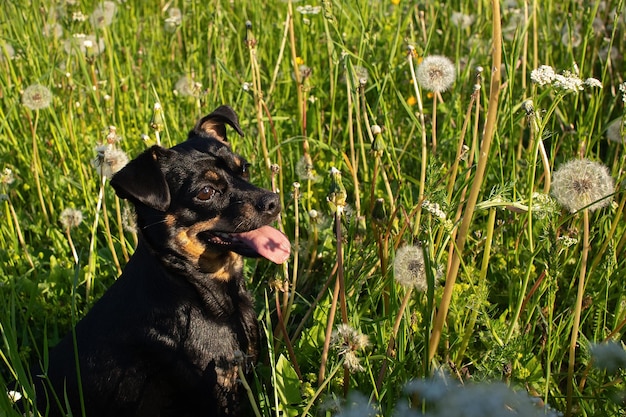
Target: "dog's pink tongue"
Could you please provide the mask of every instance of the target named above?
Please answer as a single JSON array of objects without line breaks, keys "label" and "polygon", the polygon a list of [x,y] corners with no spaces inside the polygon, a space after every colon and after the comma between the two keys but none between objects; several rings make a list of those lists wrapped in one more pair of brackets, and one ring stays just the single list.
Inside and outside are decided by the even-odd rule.
[{"label": "dog's pink tongue", "polygon": [[256,251],[260,255],[275,263],[280,264],[284,263],[288,258],[290,254],[290,243],[286,236],[276,229],[270,226],[263,226],[262,228],[239,234],[239,238]]}]

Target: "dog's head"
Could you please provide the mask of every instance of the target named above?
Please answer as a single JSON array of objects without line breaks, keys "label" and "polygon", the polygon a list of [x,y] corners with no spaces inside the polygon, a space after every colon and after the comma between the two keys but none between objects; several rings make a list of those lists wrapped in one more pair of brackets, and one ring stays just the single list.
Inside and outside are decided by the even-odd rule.
[{"label": "dog's head", "polygon": [[289,257],[290,245],[288,239],[280,232],[267,224],[275,220],[281,209],[278,194],[257,187],[248,182],[248,164],[244,158],[232,152],[226,136],[226,124],[242,135],[237,116],[229,106],[222,106],[200,120],[184,142],[169,149],[154,146],[144,152],[113,176],[111,183],[119,197],[127,199],[135,205],[138,225],[143,236],[156,254],[164,258],[172,257],[202,271],[216,274],[223,270],[224,279],[228,278],[227,264],[241,264],[240,255],[249,257],[262,256],[276,263],[282,263]]}]

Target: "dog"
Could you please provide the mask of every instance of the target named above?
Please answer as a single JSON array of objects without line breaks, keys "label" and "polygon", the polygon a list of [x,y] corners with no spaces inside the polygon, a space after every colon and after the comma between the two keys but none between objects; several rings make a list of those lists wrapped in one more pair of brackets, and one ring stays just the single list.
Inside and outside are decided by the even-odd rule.
[{"label": "dog", "polygon": [[279,264],[288,260],[291,245],[286,236],[268,224],[276,219],[281,209],[278,194],[254,186],[248,180],[248,162],[232,151],[226,135],[227,125],[243,136],[236,113],[229,106],[221,106],[198,122],[185,142],[168,149],[157,146],[149,148],[115,174],[110,182],[119,197],[134,204],[139,232],[139,243],[122,274],[79,323],[49,354],[48,367],[35,380],[37,409],[43,414],[60,417],[71,411],[74,416],[100,417],[233,416],[246,415],[241,406],[248,403],[239,376],[247,373],[258,358],[258,328],[252,298],[245,285],[242,257],[263,257]]}]

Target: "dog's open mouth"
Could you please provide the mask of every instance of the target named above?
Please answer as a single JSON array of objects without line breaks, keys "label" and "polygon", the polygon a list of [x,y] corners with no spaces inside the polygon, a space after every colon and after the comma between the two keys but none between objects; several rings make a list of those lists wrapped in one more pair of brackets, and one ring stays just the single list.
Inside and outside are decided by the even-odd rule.
[{"label": "dog's open mouth", "polygon": [[290,242],[284,234],[271,226],[262,226],[260,228],[246,232],[238,233],[229,233],[209,231],[205,232],[208,242],[224,249],[232,251],[244,256],[251,257],[261,256],[275,263],[280,264],[284,263],[288,258],[290,254]]}]

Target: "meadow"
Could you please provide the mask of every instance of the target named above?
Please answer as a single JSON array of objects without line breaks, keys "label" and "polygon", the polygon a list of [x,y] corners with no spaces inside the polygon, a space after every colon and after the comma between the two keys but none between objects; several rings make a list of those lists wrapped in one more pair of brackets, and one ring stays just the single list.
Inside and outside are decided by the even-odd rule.
[{"label": "meadow", "polygon": [[624,327],[626,323],[625,119],[626,93],[626,11],[623,0],[535,0],[418,2],[402,0],[307,1],[77,0],[7,0],[0,3],[0,380],[9,388],[17,380],[19,389],[0,393],[0,415],[20,416],[12,404],[15,397],[32,398],[28,364],[46,361],[46,351],[63,337],[115,280],[135,247],[137,236],[129,203],[116,197],[107,179],[128,160],[155,143],[168,147],[183,141],[197,119],[224,103],[237,110],[245,137],[230,134],[233,149],[251,161],[251,182],[279,192],[283,209],[278,225],[292,241],[292,258],[281,267],[256,258],[245,261],[263,335],[263,355],[248,389],[258,416],[471,416],[540,415],[623,416],[626,406]]}]

